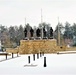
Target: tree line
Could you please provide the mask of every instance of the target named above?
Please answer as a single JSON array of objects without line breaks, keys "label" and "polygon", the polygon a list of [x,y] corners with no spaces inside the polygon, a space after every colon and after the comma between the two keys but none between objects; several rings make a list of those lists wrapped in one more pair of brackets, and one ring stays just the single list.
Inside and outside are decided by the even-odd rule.
[{"label": "tree line", "polygon": [[[55,29],[55,37],[57,40],[58,34],[58,28],[59,26],[60,36],[60,40],[65,40],[66,38],[66,40],[70,39],[72,42],[71,41],[70,45],[75,46],[76,46],[76,23],[73,23],[72,25],[68,22],[66,22],[64,26],[62,23],[58,23]],[[64,41],[64,43],[65,43],[65,42]]]},{"label": "tree line", "polygon": [[[0,39],[2,43],[2,45],[4,45],[6,47],[15,47],[19,45],[20,45],[20,40],[24,39],[25,37],[24,36],[24,32],[25,26],[28,30],[29,31],[31,27],[31,26],[28,22],[23,28],[23,25],[18,26],[14,26],[6,27],[2,25],[0,25]],[[57,24],[55,29],[53,33],[54,33],[54,36],[52,36],[56,39],[58,39],[58,29],[60,33],[60,40],[62,40],[69,39],[73,41],[73,44],[71,45],[76,45],[76,41],[75,43],[76,39],[76,23],[72,23],[74,24],[72,25],[68,22],[66,22],[64,26],[62,23],[59,23]],[[51,24],[43,22],[42,24],[40,23],[37,28],[36,26],[33,27],[34,31],[34,36],[36,33],[36,29],[39,28],[41,29],[43,25],[44,26],[45,26],[47,33],[47,37],[51,36],[49,34],[50,32],[49,31]]]}]

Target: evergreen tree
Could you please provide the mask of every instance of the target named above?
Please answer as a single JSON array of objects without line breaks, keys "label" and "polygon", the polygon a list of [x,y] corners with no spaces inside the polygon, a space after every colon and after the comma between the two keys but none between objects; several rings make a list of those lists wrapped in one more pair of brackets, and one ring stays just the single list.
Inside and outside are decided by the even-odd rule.
[{"label": "evergreen tree", "polygon": [[20,43],[20,39],[21,41],[24,37],[24,29],[22,25],[20,25],[18,31],[17,38],[16,39],[18,46]]},{"label": "evergreen tree", "polygon": [[65,39],[73,39],[73,36],[72,29],[69,23],[67,22],[66,21],[65,25],[64,38]]}]

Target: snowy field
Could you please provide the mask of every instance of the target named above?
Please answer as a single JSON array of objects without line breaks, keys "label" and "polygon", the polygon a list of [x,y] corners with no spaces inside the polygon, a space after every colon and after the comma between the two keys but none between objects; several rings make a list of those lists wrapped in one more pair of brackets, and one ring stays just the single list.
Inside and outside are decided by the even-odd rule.
[{"label": "snowy field", "polygon": [[[35,62],[33,59],[33,55],[31,54],[29,55],[19,55],[19,57],[15,58],[11,59],[10,60],[11,56],[8,56],[8,58],[9,60],[4,61],[0,62],[0,75],[76,75],[76,54],[45,54],[45,55],[41,57],[39,55],[39,59],[37,59],[37,54],[35,54]],[[30,59],[30,64],[36,65],[38,66],[25,66],[24,68],[24,65],[29,65],[28,60],[28,56],[32,57],[30,58],[31,60]],[[47,66],[45,68],[44,65],[44,57],[46,57],[46,62]],[[0,61],[5,59],[5,56],[0,56]],[[14,57],[18,56],[16,55],[14,55]]]}]

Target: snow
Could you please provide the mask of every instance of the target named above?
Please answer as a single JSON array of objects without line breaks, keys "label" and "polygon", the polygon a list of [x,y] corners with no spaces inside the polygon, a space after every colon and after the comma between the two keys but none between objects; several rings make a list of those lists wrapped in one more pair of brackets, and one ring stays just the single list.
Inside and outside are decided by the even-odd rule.
[{"label": "snow", "polygon": [[[41,57],[39,55],[39,59],[37,59],[37,54],[35,54],[36,58],[35,56],[36,60],[34,62],[33,58],[33,54],[19,55],[19,56],[18,58],[16,54],[13,56],[16,58],[11,59],[9,59],[13,57],[12,56],[8,56],[8,58],[9,60],[4,61],[0,62],[0,75],[76,75],[76,54],[45,54],[45,55]],[[47,66],[45,68],[44,65],[44,57],[46,57],[46,62]],[[29,64],[28,61],[28,56],[32,57],[31,58],[30,62],[31,60],[31,63]],[[0,60],[4,60],[5,58],[5,56],[0,56]],[[36,65],[38,66],[28,66],[24,67],[24,65],[29,65],[30,65],[31,64]]]}]

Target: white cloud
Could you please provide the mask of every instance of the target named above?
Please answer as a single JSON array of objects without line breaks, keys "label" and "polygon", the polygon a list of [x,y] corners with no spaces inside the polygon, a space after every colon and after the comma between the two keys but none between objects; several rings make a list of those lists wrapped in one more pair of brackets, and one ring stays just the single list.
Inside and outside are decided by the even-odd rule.
[{"label": "white cloud", "polygon": [[4,25],[16,25],[23,24],[24,26],[25,20],[25,16],[26,18],[26,22],[30,23],[30,25],[35,26],[33,25],[38,25],[41,21],[41,7],[43,10],[43,21],[50,23],[51,23],[51,24],[53,27],[54,29],[55,27],[56,26],[58,21],[57,19],[58,15],[60,18],[60,22],[64,23],[64,22],[68,21],[68,22],[72,23],[76,21],[75,19],[76,15],[76,11],[75,9],[76,5],[76,1],[74,0],[0,0],[0,23]]}]

